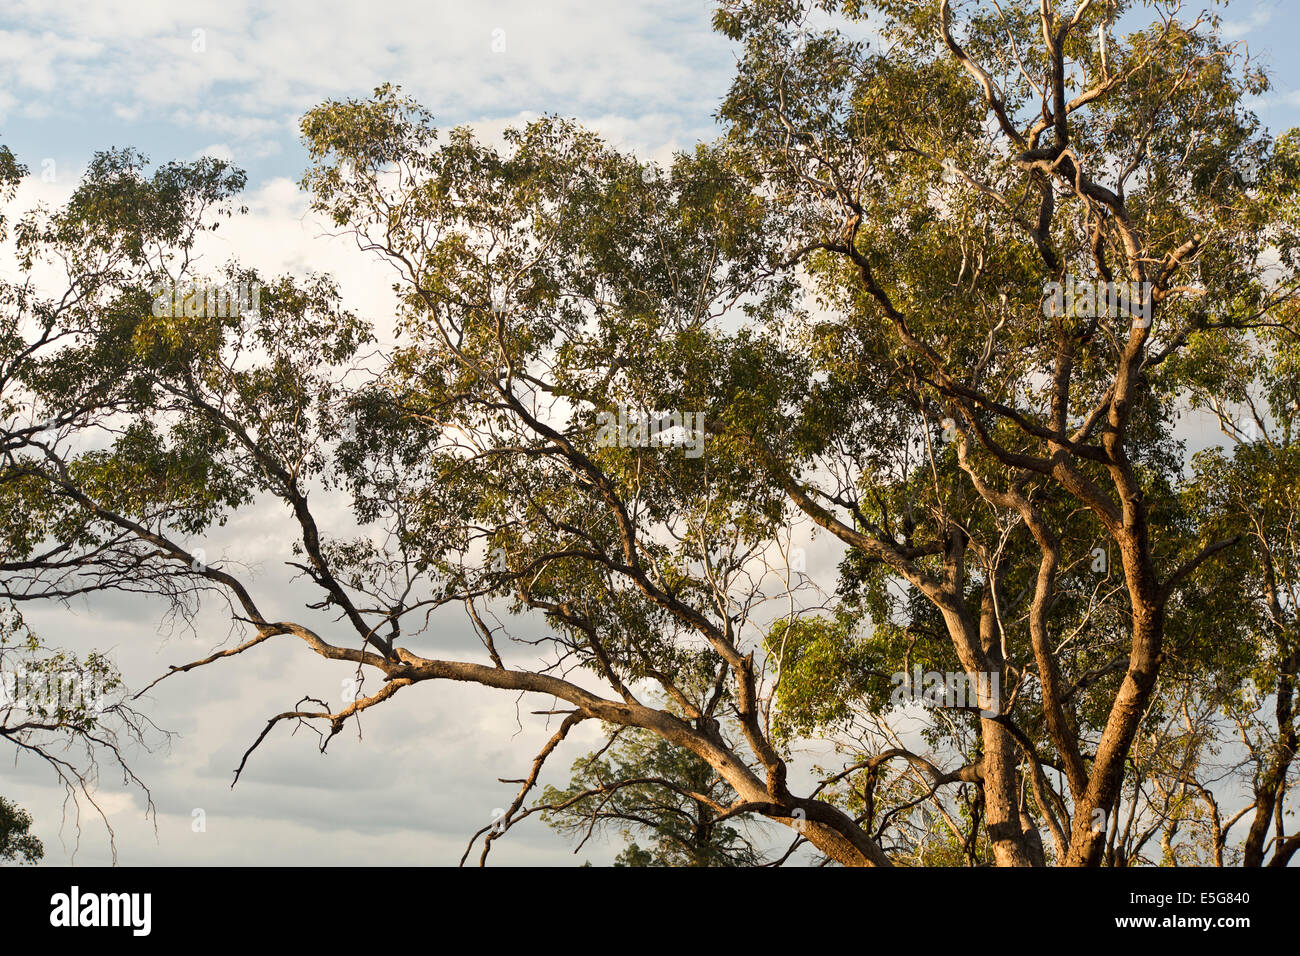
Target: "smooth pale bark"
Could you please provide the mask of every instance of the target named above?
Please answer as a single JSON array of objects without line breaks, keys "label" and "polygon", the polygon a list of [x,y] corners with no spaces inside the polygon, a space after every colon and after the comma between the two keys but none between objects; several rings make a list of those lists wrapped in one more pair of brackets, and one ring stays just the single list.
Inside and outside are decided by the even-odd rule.
[{"label": "smooth pale bark", "polygon": [[1019,791],[1017,769],[1019,761],[1018,746],[1011,734],[994,719],[981,718],[981,731],[984,748],[983,783],[987,829],[996,864],[1000,866],[1031,866],[1035,863],[1018,803]]},{"label": "smooth pale bark", "polygon": [[1123,541],[1121,551],[1130,588],[1133,623],[1129,665],[1098,745],[1087,788],[1075,808],[1070,846],[1064,863],[1070,866],[1097,866],[1101,864],[1105,839],[1105,828],[1094,823],[1102,817],[1097,811],[1109,814],[1115,805],[1122,784],[1126,759],[1155,685],[1161,660],[1164,617],[1163,603],[1155,596],[1154,580],[1149,561],[1133,541]]},{"label": "smooth pale bark", "polygon": [[[811,844],[845,866],[891,866],[887,857],[871,837],[841,811],[818,800],[796,800],[792,808],[777,804],[768,788],[749,767],[719,741],[670,713],[630,702],[606,700],[561,679],[548,675],[462,662],[425,659],[398,648],[404,668],[385,667],[390,681],[444,679],[472,682],[496,688],[533,691],[550,694],[573,704],[590,717],[621,725],[645,728],[704,759],[754,811],[798,829]],[[807,817],[797,821],[791,811],[802,808]]]},{"label": "smooth pale bark", "polygon": [[[995,719],[981,716],[980,725],[984,754],[982,762],[982,781],[987,830],[995,861],[1000,866],[1033,866],[1036,862],[1019,803],[1020,785],[1018,744],[1006,728]],[[983,659],[978,663],[982,672],[999,674],[999,687],[1004,686],[1004,664],[996,606],[996,592],[1002,577],[999,567],[985,585],[981,599],[978,649]],[[992,700],[984,703],[1000,708],[1000,701]]]}]

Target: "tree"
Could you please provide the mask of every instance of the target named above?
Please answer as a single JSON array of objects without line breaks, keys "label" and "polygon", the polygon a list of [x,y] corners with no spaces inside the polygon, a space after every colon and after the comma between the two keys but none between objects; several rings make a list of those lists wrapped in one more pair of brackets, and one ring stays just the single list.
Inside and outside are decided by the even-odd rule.
[{"label": "tree", "polygon": [[27,812],[0,796],[0,860],[11,861],[20,858],[22,862],[36,863],[43,857],[44,853],[42,842],[29,832],[33,820]]},{"label": "tree", "polygon": [[[153,570],[152,547],[138,530],[97,524],[87,496],[103,494],[112,502],[147,499],[148,489],[121,484],[125,463],[143,464],[144,436],[129,421],[148,402],[147,385],[128,365],[134,323],[148,307],[147,289],[171,257],[186,258],[205,214],[243,186],[243,177],[212,161],[165,165],[148,181],[139,174],[146,160],[131,150],[97,154],[70,203],[61,210],[32,209],[15,224],[13,249],[21,274],[19,281],[0,280],[0,557],[0,740],[47,763],[80,813],[81,800],[89,803],[105,823],[116,860],[113,830],[93,797],[102,759],[145,794],[147,815],[155,810],[148,789],[126,762],[124,743],[147,745],[165,734],[129,703],[120,674],[106,656],[95,651],[81,658],[48,644],[28,626],[21,610],[35,602],[61,602],[104,589],[169,595],[182,615],[191,608],[183,581]],[[159,459],[144,465],[150,483],[178,488],[177,479],[189,479],[191,492],[206,478],[192,453],[171,475]],[[0,202],[8,204],[26,170],[0,146]],[[167,515],[180,528],[204,509],[200,500],[185,500]],[[94,448],[105,436],[122,435],[116,458]],[[32,276],[42,269],[63,286],[52,293]],[[9,220],[0,208],[0,241],[8,237]],[[210,482],[196,499],[214,490]]]},{"label": "tree", "polygon": [[[400,344],[380,348],[325,278],[268,280],[232,262],[223,279],[264,286],[260,309],[231,313],[193,296],[163,314],[151,308],[150,282],[203,282],[159,207],[168,184],[190,198],[190,231],[242,184],[222,166],[169,167],[149,178],[137,162],[107,157],[52,229],[26,231],[32,249],[125,251],[83,333],[15,374],[64,428],[55,442],[24,434],[8,458],[20,507],[53,516],[26,539],[22,570],[50,593],[115,586],[227,598],[245,639],[169,671],[167,679],[287,636],[381,684],[333,705],[312,693],[269,720],[240,765],[281,722],[318,724],[323,748],[351,719],[414,685],[451,679],[528,694],[559,722],[482,849],[521,819],[548,759],[577,724],[595,719],[638,749],[595,764],[573,784],[615,808],[645,804],[645,762],[669,761],[672,799],[653,821],[669,843],[684,819],[757,817],[791,826],[831,862],[1127,865],[1158,835],[1168,861],[1225,843],[1214,782],[1204,771],[1227,723],[1248,712],[1235,683],[1252,671],[1274,692],[1275,728],[1244,728],[1256,766],[1254,820],[1274,820],[1273,862],[1294,852],[1283,818],[1294,746],[1290,612],[1232,596],[1248,548],[1280,607],[1293,596],[1285,511],[1261,512],[1248,449],[1189,469],[1177,416],[1196,404],[1237,409],[1249,382],[1292,396],[1297,205],[1293,141],[1272,139],[1242,103],[1268,82],[1208,17],[1186,19],[1167,3],[1008,4],[776,2],[723,3],[714,22],[743,52],[721,115],[728,133],[655,170],[555,116],[509,132],[500,151],[459,128],[443,137],[420,106],[387,85],[367,99],[323,103],[303,119],[313,207],[398,271]],[[299,530],[295,566],[337,618],[328,632],[281,608],[235,566],[197,553],[191,539],[256,496],[278,500]],[[484,646],[481,662],[435,657],[412,643],[440,607],[461,605]],[[837,592],[826,595],[804,571],[793,535],[811,526],[844,549]],[[838,744],[841,761],[807,789],[791,784],[795,748],[808,741]],[[324,528],[313,495],[322,487],[347,493],[359,531]],[[499,620],[540,616],[549,630],[525,643]],[[920,683],[929,723],[919,736],[904,729]],[[881,52],[851,38],[865,16],[880,30]],[[1280,458],[1269,480],[1293,491],[1296,473]],[[1263,859],[1253,825],[1243,859]],[[674,789],[693,773],[713,790]]]},{"label": "tree", "polygon": [[[1189,552],[1174,516],[1156,507],[1171,476],[1170,423],[1190,384],[1175,371],[1189,343],[1228,361],[1242,332],[1277,320],[1294,294],[1294,237],[1288,223],[1294,187],[1287,163],[1239,100],[1266,81],[1217,35],[1213,19],[1179,20],[1179,10],[1151,6],[1159,21],[1122,39],[1113,34],[1120,15],[1140,5],[1080,3],[1072,12],[1021,5],[954,25],[950,3],[879,3],[889,53],[875,54],[838,34],[806,34],[802,10],[779,3],[723,6],[717,25],[746,46],[746,55],[723,113],[786,208],[792,244],[843,316],[816,327],[843,372],[825,388],[813,447],[795,461],[772,445],[773,420],[757,449],[803,511],[865,556],[884,563],[935,607],[965,673],[1003,674],[1013,664],[1000,619],[999,564],[971,528],[975,512],[994,508],[1024,523],[1040,553],[1026,624],[1045,731],[1070,790],[1064,863],[1099,863],[1133,744],[1164,665],[1168,607],[1202,564],[1238,540],[1199,541]],[[1068,702],[1074,684],[1054,649],[1053,606],[1069,556],[1061,519],[1079,510],[1116,553],[1123,577],[1127,658],[1092,742]],[[892,476],[863,424],[888,416],[891,397],[924,421],[950,423],[947,456],[971,498],[946,491],[936,462],[929,527],[887,506]],[[1000,715],[984,719],[982,765],[988,824],[999,864],[1034,862],[1015,804],[1017,747],[1041,765],[1037,747]],[[811,463],[839,481],[830,487],[801,481],[799,471]],[[1106,296],[1061,294],[1078,277]],[[849,3],[843,13],[855,20],[866,8]],[[1277,226],[1276,238],[1261,235],[1264,221]]]},{"label": "tree", "polygon": [[[763,858],[747,834],[727,821],[727,813],[735,798],[734,792],[707,764],[689,752],[674,748],[661,738],[646,731],[612,727],[607,745],[577,760],[572,767],[573,777],[566,788],[547,787],[539,803],[527,812],[539,812],[554,829],[579,839],[575,854],[595,831],[618,828],[628,844],[619,854],[615,866],[759,866]],[[642,848],[633,838],[650,838],[650,847]]]},{"label": "tree", "polygon": [[[1203,511],[1205,523],[1220,533],[1237,532],[1248,545],[1219,587],[1240,602],[1235,615],[1246,627],[1236,646],[1236,685],[1243,689],[1231,706],[1232,731],[1248,757],[1239,767],[1252,802],[1222,825],[1212,796],[1201,790],[1217,827],[1215,844],[1222,847],[1234,822],[1250,820],[1241,849],[1244,865],[1261,866],[1268,854],[1271,866],[1285,866],[1300,847],[1300,839],[1286,833],[1284,810],[1293,783],[1288,779],[1297,751],[1296,705],[1297,677],[1300,672],[1300,606],[1300,553],[1295,536],[1297,509],[1295,492],[1300,476],[1295,336],[1288,323],[1277,329],[1265,329],[1250,338],[1233,365],[1215,370],[1198,394],[1199,403],[1212,409],[1224,431],[1237,442],[1231,457],[1214,447],[1196,457],[1197,482],[1191,487]],[[1288,139],[1281,143],[1289,162],[1294,163],[1294,143]],[[1242,413],[1232,416],[1224,399],[1234,399]]]}]

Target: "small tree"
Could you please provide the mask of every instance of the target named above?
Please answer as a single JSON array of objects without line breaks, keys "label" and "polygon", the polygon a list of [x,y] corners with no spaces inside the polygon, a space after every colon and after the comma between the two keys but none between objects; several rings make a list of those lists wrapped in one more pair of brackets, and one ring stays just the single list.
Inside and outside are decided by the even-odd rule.
[{"label": "small tree", "polygon": [[[736,794],[712,768],[692,754],[673,747],[656,735],[629,728],[610,728],[610,739],[601,749],[575,761],[570,782],[565,788],[547,787],[533,812],[541,811],[550,826],[578,841],[575,854],[596,832],[618,830],[629,844],[619,855],[615,866],[759,866],[762,856],[745,830],[736,824],[729,811]],[[649,839],[645,849],[636,841]]]},{"label": "small tree", "polygon": [[27,812],[0,796],[0,860],[7,861],[19,860],[24,863],[35,863],[44,857],[43,843],[29,831],[33,820]]}]

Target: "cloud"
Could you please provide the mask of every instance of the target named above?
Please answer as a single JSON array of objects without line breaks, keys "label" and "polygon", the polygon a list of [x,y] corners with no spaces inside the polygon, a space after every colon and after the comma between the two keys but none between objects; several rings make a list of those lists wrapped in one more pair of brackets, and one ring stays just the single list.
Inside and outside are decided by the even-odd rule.
[{"label": "cloud", "polygon": [[1245,19],[1238,20],[1234,19],[1221,21],[1221,29],[1225,38],[1232,40],[1239,39],[1265,26],[1273,20],[1275,9],[1260,5],[1255,8]]},{"label": "cloud", "polygon": [[294,120],[304,111],[327,97],[364,95],[382,82],[399,82],[447,123],[549,111],[620,119],[624,124],[644,117],[657,138],[688,141],[711,128],[710,114],[725,85],[731,63],[724,41],[707,30],[707,11],[689,0],[674,0],[651,9],[631,4],[607,5],[595,13],[590,4],[569,0],[543,5],[517,0],[475,5],[398,0],[377,17],[371,7],[343,2],[193,3],[181,11],[163,4],[117,1],[100,4],[72,3],[55,8],[23,2],[7,5],[0,55],[21,113],[29,119],[103,111],[130,122],[165,115],[173,126],[220,134],[234,150],[267,151],[271,142],[293,139]]}]

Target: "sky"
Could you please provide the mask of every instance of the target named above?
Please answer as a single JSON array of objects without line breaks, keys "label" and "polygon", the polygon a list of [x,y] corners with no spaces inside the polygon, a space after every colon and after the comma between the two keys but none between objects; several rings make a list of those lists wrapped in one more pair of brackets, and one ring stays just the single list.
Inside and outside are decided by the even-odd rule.
[{"label": "sky", "polygon": [[[392,311],[389,280],[382,267],[312,218],[296,185],[307,163],[296,127],[301,113],[328,98],[365,96],[379,83],[396,83],[433,113],[441,127],[471,124],[487,137],[546,112],[575,117],[617,146],[658,162],[719,132],[712,117],[736,62],[730,44],[710,30],[711,4],[702,0],[508,0],[393,0],[382,5],[312,0],[227,0],[193,3],[158,0],[5,0],[0,18],[0,137],[31,170],[15,206],[65,200],[94,152],[112,147],[134,146],[157,162],[217,155],[248,171],[248,215],[224,227],[203,252],[214,266],[235,254],[264,273],[326,271],[337,279],[348,304],[383,327]],[[457,862],[470,834],[510,801],[515,789],[496,778],[521,776],[551,729],[509,694],[454,684],[422,685],[369,712],[359,740],[352,726],[321,755],[307,734],[277,730],[255,755],[238,787],[230,789],[232,771],[267,719],[309,692],[327,696],[344,674],[283,637],[282,643],[158,685],[144,704],[153,721],[175,734],[168,745],[130,754],[133,769],[151,787],[157,818],[146,818],[142,795],[106,770],[97,799],[113,825],[121,864],[448,864]],[[212,608],[191,629],[159,627],[162,606],[137,596],[115,595],[29,614],[47,641],[78,650],[106,649],[136,687],[228,638],[228,621]],[[1223,9],[1227,35],[1240,40],[1273,72],[1275,88],[1252,106],[1274,132],[1300,124],[1300,63],[1291,51],[1300,32],[1300,5],[1279,0],[1245,0]],[[100,864],[111,860],[108,837],[87,806],[77,815],[43,763],[3,756],[0,792],[33,813],[48,863]],[[245,564],[262,599],[300,617],[302,591],[285,578],[288,527],[279,511],[264,502],[200,543],[210,556]],[[595,841],[576,856],[558,835],[534,820],[514,829],[492,851],[496,864],[608,862],[619,846]],[[449,613],[416,648],[468,655],[477,645],[465,618]],[[597,741],[594,726],[577,731],[552,763],[552,782]],[[809,541],[809,571],[830,583],[839,554],[835,544]]]}]

